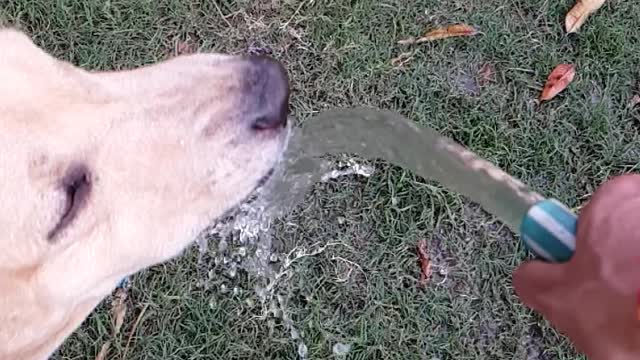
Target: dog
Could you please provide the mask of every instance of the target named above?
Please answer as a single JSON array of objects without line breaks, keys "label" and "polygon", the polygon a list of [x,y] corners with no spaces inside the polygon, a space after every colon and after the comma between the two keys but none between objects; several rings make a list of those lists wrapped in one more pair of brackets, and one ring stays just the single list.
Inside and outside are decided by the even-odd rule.
[{"label": "dog", "polygon": [[186,55],[141,68],[114,72],[90,72],[53,58],[17,29],[0,29],[0,197],[0,359],[47,359],[102,300],[112,292],[122,278],[179,255],[205,227],[240,203],[265,181],[285,149],[288,131],[289,83],[285,70],[278,62],[264,57],[239,57],[216,54]]}]

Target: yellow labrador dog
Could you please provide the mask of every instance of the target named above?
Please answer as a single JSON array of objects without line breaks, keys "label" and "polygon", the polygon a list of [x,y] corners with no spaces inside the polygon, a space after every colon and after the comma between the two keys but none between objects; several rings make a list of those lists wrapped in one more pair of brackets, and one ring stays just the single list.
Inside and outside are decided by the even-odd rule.
[{"label": "yellow labrador dog", "polygon": [[97,73],[88,72],[53,58],[34,45],[26,35],[14,30],[0,28],[0,261],[0,360],[46,359],[114,287],[125,276],[178,255],[206,225],[242,201],[268,176],[284,149],[287,135],[288,81],[283,68],[275,61],[258,57],[248,58],[199,54],[175,58],[159,64],[129,71]]}]

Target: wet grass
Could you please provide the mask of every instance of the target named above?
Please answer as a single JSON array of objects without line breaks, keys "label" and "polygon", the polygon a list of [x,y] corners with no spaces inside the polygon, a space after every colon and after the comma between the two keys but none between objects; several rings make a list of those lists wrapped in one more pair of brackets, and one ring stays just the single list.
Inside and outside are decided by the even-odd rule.
[{"label": "wet grass", "polygon": [[[640,63],[640,8],[630,1],[610,0],[579,34],[567,37],[562,31],[563,15],[571,5],[569,0],[408,1],[286,0],[245,1],[84,1],[0,0],[0,21],[21,27],[53,54],[83,67],[98,69],[121,69],[159,61],[173,52],[177,43],[188,39],[201,50],[241,53],[250,48],[267,48],[288,67],[292,78],[294,115],[301,121],[322,110],[339,106],[367,105],[396,110],[459,141],[547,195],[578,207],[607,176],[637,170],[640,153],[638,134],[640,111],[627,105],[638,90]],[[289,277],[276,288],[312,359],[334,358],[332,347],[338,343],[351,345],[348,359],[576,359],[570,344],[519,303],[512,290],[509,274],[526,256],[511,233],[477,207],[440,186],[378,161],[376,174],[369,179],[345,178],[316,187],[302,207],[277,226],[277,246],[283,253],[297,247],[309,250],[330,242],[337,245],[293,263]],[[124,331],[114,341],[110,358],[149,359],[243,358],[296,359],[298,345],[279,316],[262,317],[263,311],[252,289],[256,280],[244,272],[225,282],[238,287],[238,293],[220,291],[221,280],[215,275],[204,288],[194,251],[175,261],[148,270],[133,279]],[[110,316],[106,303],[67,341],[56,357],[60,359],[93,359],[110,335]],[[478,37],[441,41],[412,48],[396,45],[397,40],[422,33],[426,28],[460,21],[477,26],[483,32]],[[559,62],[575,63],[579,74],[573,84],[554,101],[539,106],[535,101],[547,75]],[[437,273],[425,289],[417,286],[418,273],[414,245],[420,238],[427,238]],[[495,81],[480,85],[478,71],[488,63],[495,68]],[[393,67],[391,59],[414,48],[413,60],[401,68]]]}]

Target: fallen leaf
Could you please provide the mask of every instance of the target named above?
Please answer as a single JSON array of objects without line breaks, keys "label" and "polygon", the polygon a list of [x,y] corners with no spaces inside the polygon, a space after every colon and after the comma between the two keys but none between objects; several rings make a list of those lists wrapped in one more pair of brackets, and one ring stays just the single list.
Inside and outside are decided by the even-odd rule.
[{"label": "fallen leaf", "polygon": [[417,43],[436,40],[443,39],[451,37],[470,36],[476,35],[479,32],[474,28],[464,24],[457,24],[433,30],[427,33],[421,38],[417,39]]},{"label": "fallen leaf", "polygon": [[425,239],[423,239],[418,242],[417,247],[417,252],[421,270],[420,277],[420,282],[419,282],[421,286],[425,286],[428,282],[432,272],[430,258],[428,254],[427,247],[427,243]]},{"label": "fallen leaf", "polygon": [[415,44],[417,39],[414,37],[410,37],[410,38],[399,40],[398,43],[400,45],[410,45]]},{"label": "fallen leaf", "polygon": [[478,34],[478,32],[475,28],[468,25],[462,24],[457,24],[448,26],[435,29],[430,31],[426,33],[421,37],[418,38],[412,37],[398,41],[398,44],[403,45],[419,44],[420,43],[443,39],[452,37],[471,36]]},{"label": "fallen leaf", "polygon": [[597,11],[605,2],[605,0],[577,0],[576,4],[572,8],[567,14],[565,21],[565,26],[567,33],[573,33],[579,30],[579,29],[584,23],[587,20],[588,16]]},{"label": "fallen leaf", "polygon": [[640,95],[634,95],[631,100],[630,103],[630,105],[632,108],[640,104]]},{"label": "fallen leaf", "polygon": [[552,71],[548,78],[540,97],[539,101],[544,101],[551,100],[566,88],[573,80],[575,76],[575,66],[570,64],[560,64]]},{"label": "fallen leaf", "polygon": [[127,293],[125,289],[119,288],[114,295],[112,303],[111,311],[113,326],[113,336],[118,335],[122,327],[126,313],[127,309],[126,303]]},{"label": "fallen leaf", "polygon": [[479,84],[482,85],[495,81],[495,68],[492,64],[488,63],[486,63],[479,71],[478,73],[479,77]]},{"label": "fallen leaf", "polygon": [[401,54],[397,57],[391,60],[391,64],[395,67],[400,67],[408,63],[413,57],[414,52],[406,52]]},{"label": "fallen leaf", "polygon": [[107,341],[101,348],[100,352],[98,354],[95,359],[96,360],[106,360],[106,356],[107,356],[110,349],[111,342],[109,341]]}]

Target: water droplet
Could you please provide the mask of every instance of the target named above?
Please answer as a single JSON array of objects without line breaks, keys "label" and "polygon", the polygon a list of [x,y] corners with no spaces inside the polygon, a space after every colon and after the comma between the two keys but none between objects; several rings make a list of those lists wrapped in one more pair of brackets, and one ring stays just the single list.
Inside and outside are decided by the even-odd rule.
[{"label": "water droplet", "polygon": [[347,355],[350,351],[351,349],[351,344],[335,343],[332,349],[334,355],[339,357],[343,357]]},{"label": "water droplet", "polygon": [[298,355],[299,355],[301,359],[306,359],[308,354],[308,350],[306,345],[303,343],[299,343],[298,346]]},{"label": "water droplet", "polygon": [[246,247],[240,247],[238,250],[238,255],[242,257],[245,257],[247,253],[247,251]]}]

